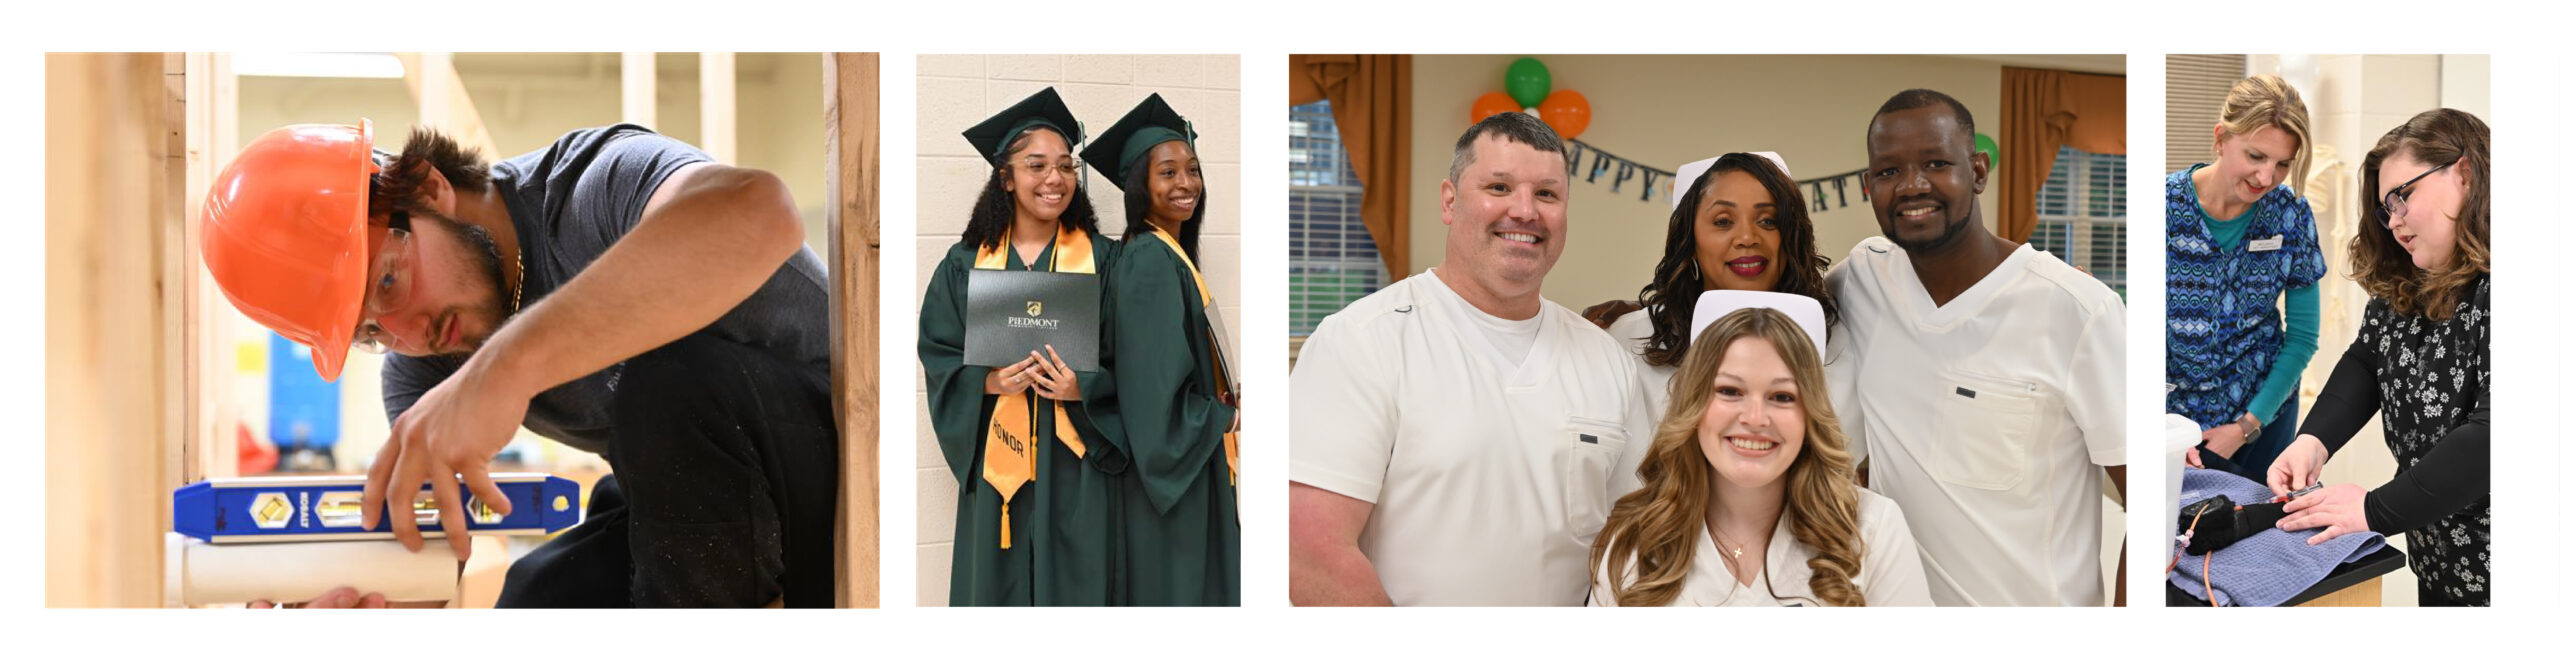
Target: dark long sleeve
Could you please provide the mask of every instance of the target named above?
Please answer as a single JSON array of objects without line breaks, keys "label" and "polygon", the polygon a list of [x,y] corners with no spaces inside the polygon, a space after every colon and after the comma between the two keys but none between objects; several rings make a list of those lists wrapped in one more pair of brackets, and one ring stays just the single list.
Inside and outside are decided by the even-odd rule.
[{"label": "dark long sleeve", "polygon": [[2472,504],[2490,493],[2490,395],[2488,374],[2482,373],[2480,396],[2465,422],[2451,431],[2420,461],[2366,496],[2365,506],[2368,529],[2384,534],[2396,534],[2427,525]]},{"label": "dark long sleeve", "polygon": [[930,282],[919,312],[918,356],[925,369],[928,406],[934,431],[949,466],[964,492],[975,488],[980,445],[989,405],[983,386],[990,368],[966,365],[963,360],[968,272],[967,252],[956,246],[938,266]]},{"label": "dark long sleeve", "polygon": [[2387,535],[2398,534],[2426,525],[2476,502],[2490,492],[2489,431],[2485,421],[2459,426],[2418,464],[2368,494],[2365,503],[2367,526],[2373,531]]},{"label": "dark long sleeve", "polygon": [[2378,373],[2381,364],[2376,355],[2375,338],[2369,323],[2341,356],[2333,368],[2326,385],[2300,426],[2299,433],[2313,436],[2321,441],[2333,456],[2373,418],[2380,405],[2380,389]]}]

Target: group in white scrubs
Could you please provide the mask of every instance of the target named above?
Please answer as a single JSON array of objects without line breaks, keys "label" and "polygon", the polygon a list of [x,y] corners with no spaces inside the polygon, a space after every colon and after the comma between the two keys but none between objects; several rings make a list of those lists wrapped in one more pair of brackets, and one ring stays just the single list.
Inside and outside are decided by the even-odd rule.
[{"label": "group in white scrubs", "polygon": [[[1565,605],[1609,602],[1593,590],[1592,545],[1616,500],[1640,486],[1636,474],[1666,403],[1671,366],[1649,367],[1628,349],[1651,334],[1642,309],[1604,331],[1536,293],[1566,241],[1561,143],[1543,125],[1484,128],[1516,121],[1499,114],[1469,130],[1442,195],[1447,261],[1368,296],[1328,317],[1304,343],[1291,378],[1292,600],[1298,604]],[[1856,583],[1873,603],[1960,605],[2098,605],[2105,595],[2099,560],[2104,481],[2123,463],[2124,307],[2114,291],[2047,254],[1988,234],[1974,202],[1987,182],[1988,160],[1972,151],[1970,117],[1951,97],[1914,89],[1887,103],[1870,128],[1868,186],[1883,235],[1860,243],[1814,288],[1834,298],[1825,378],[1853,459],[1866,467],[1857,520],[1868,554]],[[1746,590],[1709,555],[1691,578],[1701,603],[1799,605],[1809,592],[1775,589],[1811,580],[1804,549],[1782,526],[1767,542],[1763,590]],[[1753,277],[1752,251],[1779,252],[1744,235],[1730,244],[1733,273]]]}]

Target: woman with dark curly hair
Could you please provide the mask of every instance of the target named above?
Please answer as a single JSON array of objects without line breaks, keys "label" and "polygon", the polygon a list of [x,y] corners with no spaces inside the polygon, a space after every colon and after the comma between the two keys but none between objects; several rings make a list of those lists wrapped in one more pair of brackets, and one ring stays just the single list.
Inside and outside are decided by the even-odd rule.
[{"label": "woman with dark curly hair", "polygon": [[1712,290],[1772,291],[1806,296],[1818,302],[1828,325],[1838,312],[1822,278],[1831,261],[1819,253],[1805,199],[1776,152],[1731,153],[1685,165],[1678,172],[1664,251],[1651,282],[1642,289],[1636,301],[1610,301],[1585,310],[1585,316],[1624,342],[1652,369],[1646,371],[1650,397],[1657,412],[1664,411],[1670,377],[1684,359],[1689,343],[1692,306],[1700,293]]},{"label": "woman with dark curly hair", "polygon": [[1084,400],[1111,392],[1110,375],[1099,365],[1068,365],[1051,350],[996,369],[965,363],[969,282],[979,270],[1045,271],[1102,275],[1112,266],[1120,245],[1100,233],[1071,151],[1083,132],[1054,89],[1050,87],[963,132],[994,167],[959,242],[949,249],[931,277],[920,312],[918,350],[925,372],[933,430],[960,486],[954,531],[951,605],[1106,605],[1111,597],[1118,491],[1111,477],[1127,466],[1127,456],[1093,423]]},{"label": "woman with dark curly hair", "polygon": [[1818,302],[1799,295],[1718,289],[1696,299],[1695,341],[1672,379],[1671,406],[1640,461],[1641,487],[1618,500],[1592,547],[1592,606],[1932,605],[1915,542],[1900,509],[1890,500],[1853,483],[1851,456],[1825,384],[1822,362],[1826,316]]},{"label": "woman with dark curly hair", "polygon": [[2479,118],[2455,109],[2426,110],[2383,136],[2362,163],[2364,212],[2349,254],[2350,276],[2371,295],[2354,342],[2340,358],[2301,427],[2301,435],[2268,468],[2267,484],[2279,494],[2318,484],[2323,466],[2379,412],[2385,441],[2397,463],[2394,477],[2377,489],[2353,484],[2330,485],[2287,503],[2278,527],[2288,531],[2323,528],[2312,543],[2363,530],[2406,537],[2420,605],[2490,605],[2489,497],[2490,471],[2490,130]]}]

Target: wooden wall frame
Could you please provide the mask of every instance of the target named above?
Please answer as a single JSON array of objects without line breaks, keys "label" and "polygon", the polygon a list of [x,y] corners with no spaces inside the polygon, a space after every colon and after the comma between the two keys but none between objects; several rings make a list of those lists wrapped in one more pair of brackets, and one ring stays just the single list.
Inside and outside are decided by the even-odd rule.
[{"label": "wooden wall frame", "polygon": [[880,252],[879,55],[875,53],[827,53],[822,66],[824,115],[828,154],[831,275],[830,302],[834,345],[833,378],[840,423],[842,459],[838,580],[838,607],[871,608],[879,607],[879,475],[880,389],[879,376]]}]

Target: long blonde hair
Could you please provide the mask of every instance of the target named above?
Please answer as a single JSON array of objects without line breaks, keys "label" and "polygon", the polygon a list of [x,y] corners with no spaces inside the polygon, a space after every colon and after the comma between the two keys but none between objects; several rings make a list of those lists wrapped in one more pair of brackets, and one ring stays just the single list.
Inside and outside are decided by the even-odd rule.
[{"label": "long blonde hair", "polygon": [[[2217,124],[2223,139],[2237,139],[2262,127],[2273,126],[2292,135],[2297,141],[2296,152],[2289,157],[2295,164],[2288,179],[2294,188],[2301,189],[2309,170],[2308,159],[2313,147],[2307,108],[2298,91],[2282,78],[2273,74],[2260,74],[2237,80],[2227,93]],[[2222,141],[2217,140],[2217,153]]]},{"label": "long blonde hair", "polygon": [[1795,378],[1805,423],[1805,446],[1784,477],[1785,513],[1790,517],[1790,534],[1813,549],[1811,586],[1819,600],[1834,606],[1864,606],[1864,596],[1851,580],[1860,572],[1864,546],[1857,525],[1858,495],[1846,442],[1828,395],[1819,356],[1810,338],[1782,313],[1766,308],[1745,308],[1720,318],[1702,332],[1672,378],[1671,408],[1657,430],[1638,469],[1643,486],[1618,500],[1594,544],[1590,564],[1596,577],[1622,606],[1667,605],[1679,595],[1695,556],[1708,509],[1710,466],[1695,438],[1714,380],[1729,345],[1744,337],[1760,337],[1771,343]]}]

